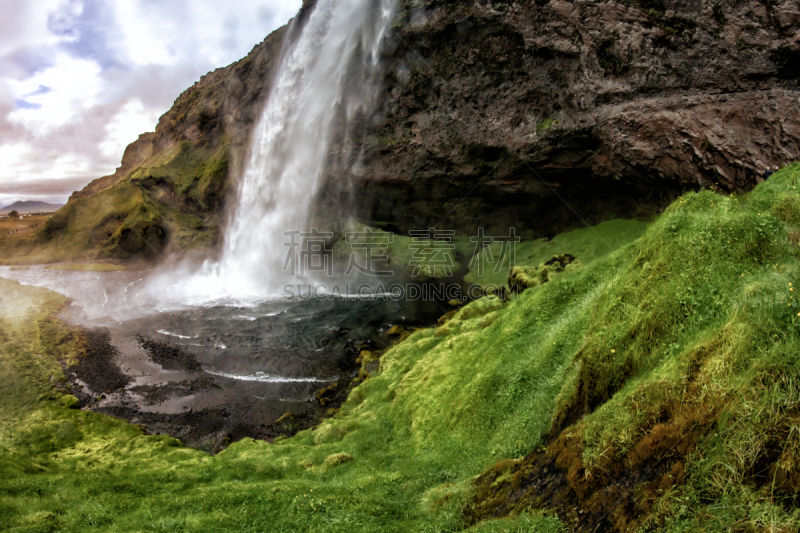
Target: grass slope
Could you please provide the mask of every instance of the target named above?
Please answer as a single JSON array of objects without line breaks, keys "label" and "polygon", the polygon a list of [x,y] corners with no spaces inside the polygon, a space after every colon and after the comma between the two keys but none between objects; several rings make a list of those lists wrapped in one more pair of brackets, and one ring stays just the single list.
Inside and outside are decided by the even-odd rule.
[{"label": "grass slope", "polygon": [[[342,237],[332,246],[335,260],[346,263],[351,253],[355,253],[357,261],[361,264],[367,264],[366,251],[352,248],[345,237],[349,232],[365,234],[370,231],[372,236],[356,238],[354,242],[363,243],[382,244],[381,252],[387,255],[388,261],[377,261],[376,268],[392,270],[399,275],[406,275],[418,280],[457,281],[460,272],[465,272],[464,281],[469,285],[507,287],[507,279],[510,266],[536,267],[554,257],[567,253],[574,255],[581,263],[586,264],[640,238],[647,228],[648,223],[636,220],[614,219],[593,226],[562,233],[551,239],[522,240],[512,247],[495,241],[482,250],[478,248],[478,236],[454,235],[450,236],[443,233],[436,245],[432,244],[436,232],[430,233],[424,230],[418,238],[398,235],[350,221],[342,232]],[[490,240],[493,236],[484,236]]]},{"label": "grass slope", "polygon": [[[515,248],[513,265],[523,267],[536,267],[554,257],[569,254],[575,256],[577,260],[586,265],[598,258],[608,254],[642,236],[648,225],[645,221],[614,219],[589,227],[577,229],[557,235],[548,240],[543,238],[518,243]],[[499,287],[507,284],[507,272],[512,264],[510,250],[504,252],[500,243],[493,243],[489,247],[492,257],[500,259],[499,264],[485,263],[482,275],[476,263],[464,279],[467,283],[485,286],[492,285]]]},{"label": "grass slope", "polygon": [[168,252],[179,252],[212,246],[217,238],[219,222],[218,215],[223,203],[229,163],[228,145],[224,143],[217,148],[200,148],[188,142],[183,142],[175,148],[158,153],[142,165],[131,171],[122,181],[96,194],[70,202],[34,230],[11,234],[0,232],[0,247],[6,252],[0,260],[2,264],[23,264],[106,259],[159,258]]},{"label": "grass slope", "polygon": [[[793,164],[744,197],[724,197],[708,191],[681,197],[635,241],[505,303],[491,297],[472,302],[441,327],[419,331],[382,356],[381,373],[357,387],[339,413],[318,427],[272,445],[245,439],[215,457],[178,447],[172,438],[143,436],[136,428],[103,416],[66,409],[69,401],[52,387],[62,379],[54,358],[80,355],[80,339],[50,317],[61,302],[53,294],[4,282],[0,285],[3,377],[0,477],[0,528],[16,531],[233,531],[558,531],[581,522],[559,498],[620,529],[682,531],[791,531],[800,525],[796,507],[800,406],[800,313],[794,288],[800,280],[800,166]],[[549,457],[564,489],[544,503],[556,511],[531,510],[544,502],[524,482]],[[611,492],[617,480],[650,464],[667,469],[656,486],[628,479],[621,492]],[[633,499],[644,503],[632,509],[615,504]]]}]

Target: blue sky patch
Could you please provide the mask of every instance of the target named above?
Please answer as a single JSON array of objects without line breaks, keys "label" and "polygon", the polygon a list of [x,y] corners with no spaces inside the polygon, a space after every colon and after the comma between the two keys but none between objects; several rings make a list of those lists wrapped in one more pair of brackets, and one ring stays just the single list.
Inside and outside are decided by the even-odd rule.
[{"label": "blue sky patch", "polygon": [[52,92],[52,88],[42,85],[40,85],[37,89],[25,95],[26,98],[32,96],[42,95],[45,94]]},{"label": "blue sky patch", "polygon": [[41,109],[42,105],[40,104],[28,102],[22,99],[18,99],[15,103],[16,109],[23,109],[27,110],[31,109],[33,110],[37,110]]}]

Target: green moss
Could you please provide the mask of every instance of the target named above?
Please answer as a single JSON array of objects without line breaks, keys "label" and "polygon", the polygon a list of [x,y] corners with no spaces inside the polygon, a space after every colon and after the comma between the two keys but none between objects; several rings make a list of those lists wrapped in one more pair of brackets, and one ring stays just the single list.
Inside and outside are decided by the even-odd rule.
[{"label": "green moss", "polygon": [[[499,269],[494,265],[485,264],[482,277],[476,265],[466,276],[467,283],[485,286],[492,285],[498,286],[507,285],[507,277],[513,266],[538,271],[538,266],[554,257],[569,254],[574,256],[583,264],[588,264],[597,259],[615,251],[619,248],[631,243],[644,234],[648,224],[642,221],[614,219],[596,225],[559,234],[552,239],[540,239],[519,242],[515,248],[515,261],[512,266],[510,254],[505,255]],[[489,249],[494,258],[499,258],[502,254],[502,246],[498,243],[493,243]]]},{"label": "green moss", "polygon": [[76,408],[79,404],[79,400],[75,396],[69,395],[64,395],[60,400],[61,406],[68,408]]},{"label": "green moss", "polygon": [[[656,461],[658,424],[685,428],[674,434],[694,438],[693,452],[684,456],[685,476],[668,490],[650,494],[649,528],[664,531],[762,530],[768,523],[784,530],[796,530],[800,517],[794,507],[798,384],[800,380],[800,307],[792,290],[800,281],[800,250],[791,235],[798,227],[800,164],[781,170],[745,197],[724,197],[709,191],[684,195],[647,228],[618,221],[619,239],[601,229],[530,244],[534,265],[557,253],[573,253],[586,264],[506,303],[490,297],[466,305],[442,327],[417,331],[381,357],[381,372],[358,386],[334,419],[273,444],[244,439],[214,457],[176,446],[174,438],[146,436],[122,421],[61,406],[50,376],[60,369],[57,358],[80,352],[80,341],[52,316],[65,299],[49,292],[0,280],[0,388],[0,528],[11,529],[150,531],[263,530],[265,524],[288,531],[456,531],[465,529],[464,510],[472,500],[474,477],[507,459],[518,459],[542,448],[555,420],[564,422],[577,450],[570,456],[582,481],[611,463],[633,469],[639,460]],[[474,525],[472,531],[560,531],[556,516],[536,511]],[[354,460],[335,468],[323,467],[327,458],[344,453]],[[552,251],[565,243],[574,249]]]},{"label": "green moss", "polygon": [[352,456],[346,453],[338,453],[327,456],[323,462],[323,466],[327,468],[334,468],[340,465],[353,461],[354,459]]},{"label": "green moss", "polygon": [[558,123],[557,119],[553,117],[547,117],[541,121],[536,124],[535,129],[536,133],[541,133],[545,131],[554,125]]},{"label": "green moss", "polygon": [[207,209],[219,207],[224,199],[227,182],[230,160],[230,156],[227,146],[223,146],[205,163],[202,175],[199,180],[197,187],[197,195],[202,206]]},{"label": "green moss", "polygon": [[219,147],[213,151],[207,148],[200,148],[187,141],[183,141],[175,148],[161,153],[130,174],[129,179],[135,182],[145,182],[166,183],[178,194],[195,202],[205,209],[216,207],[221,201],[225,191],[230,159],[228,142],[224,140]]}]

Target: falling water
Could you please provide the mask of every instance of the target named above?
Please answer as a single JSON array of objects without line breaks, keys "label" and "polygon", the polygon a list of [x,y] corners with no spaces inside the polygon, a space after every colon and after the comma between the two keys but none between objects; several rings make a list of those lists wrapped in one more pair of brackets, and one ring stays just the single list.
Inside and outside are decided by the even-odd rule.
[{"label": "falling water", "polygon": [[248,160],[240,184],[235,215],[226,232],[223,253],[220,262],[206,265],[203,272],[179,285],[189,285],[189,299],[199,296],[261,296],[278,293],[281,285],[289,281],[283,267],[287,252],[285,231],[306,231],[313,199],[320,189],[320,182],[333,135],[337,132],[335,117],[350,117],[369,106],[379,61],[379,48],[392,17],[396,0],[319,0],[298,36],[285,53],[267,103],[254,131]]}]

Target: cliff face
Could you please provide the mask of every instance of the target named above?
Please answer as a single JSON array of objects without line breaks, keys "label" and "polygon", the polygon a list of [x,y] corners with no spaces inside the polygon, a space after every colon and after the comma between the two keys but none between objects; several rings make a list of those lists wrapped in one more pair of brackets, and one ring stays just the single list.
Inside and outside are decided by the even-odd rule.
[{"label": "cliff face", "polygon": [[177,98],[172,108],[161,117],[154,133],[145,133],[125,150],[121,165],[114,174],[99,178],[71,196],[70,201],[90,196],[115,185],[137,168],[146,164],[154,156],[176,147],[184,141],[201,148],[218,147],[224,142],[229,142],[233,151],[240,153],[247,142],[254,123],[257,119],[274,77],[274,70],[279,59],[287,27],[282,27],[271,34],[245,58],[227,67],[221,68],[205,75]]},{"label": "cliff face", "polygon": [[669,0],[632,0],[620,2],[545,0],[525,3],[426,2],[424,8],[408,4],[388,58],[377,127],[367,128],[364,170],[355,183],[362,190],[359,212],[366,218],[390,222],[402,228],[440,223],[452,227],[497,223],[529,225],[545,233],[611,212],[632,215],[657,208],[681,189],[712,186],[734,192],[752,187],[765,168],[795,160],[800,153],[800,33],[800,9],[796,2]]},{"label": "cliff face", "polygon": [[[751,188],[765,168],[795,160],[800,152],[800,9],[795,1],[628,0],[619,2],[548,0],[514,3],[405,0],[397,16],[385,54],[385,67],[375,113],[350,125],[350,134],[332,149],[325,194],[320,196],[318,210],[327,219],[351,210],[367,221],[400,231],[433,225],[470,232],[480,225],[495,228],[521,227],[541,236],[611,216],[648,216],[685,188],[716,186],[728,192]],[[287,29],[277,30],[240,62],[206,75],[179,98],[152,134],[144,135],[127,150],[120,169],[72,196],[84,200],[131,178],[146,190],[159,189],[153,200],[169,197],[171,209],[202,218],[208,232],[217,232],[218,213],[240,168],[251,132],[269,90]],[[179,146],[195,152],[195,176],[177,178],[157,170]],[[224,183],[196,192],[210,163],[222,150],[226,158]],[[162,249],[176,230],[164,221]],[[307,1],[299,17],[314,7]]]},{"label": "cliff face", "polygon": [[72,195],[67,205],[56,213],[38,232],[35,240],[3,243],[18,255],[28,255],[35,261],[53,261],[95,258],[137,258],[162,259],[166,253],[212,248],[216,246],[227,197],[232,191],[232,177],[237,175],[251,132],[272,83],[288,28],[283,27],[270,35],[246,57],[236,63],[208,74],[181,95],[170,110],[160,118],[155,132],[143,134],[126,149],[121,165],[114,174],[97,179]]}]

